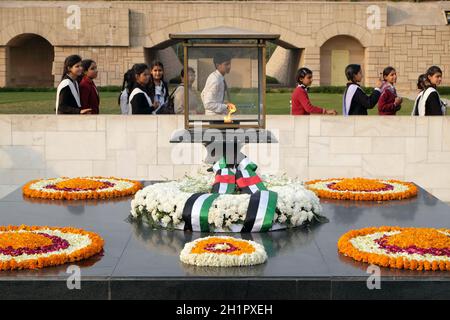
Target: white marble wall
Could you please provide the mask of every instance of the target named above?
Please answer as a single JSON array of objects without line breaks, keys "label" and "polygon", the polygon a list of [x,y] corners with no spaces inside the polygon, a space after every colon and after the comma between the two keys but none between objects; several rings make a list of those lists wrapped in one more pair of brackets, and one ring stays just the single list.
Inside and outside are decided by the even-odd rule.
[{"label": "white marble wall", "polygon": [[[0,115],[0,198],[31,179],[47,177],[91,175],[114,176],[138,179],[172,179],[188,173],[195,173],[201,166],[201,160],[205,154],[202,146],[170,144],[169,139],[174,130],[183,127],[183,116],[65,116],[43,115]],[[245,152],[259,165],[262,172],[287,172],[305,179],[332,177],[355,176],[407,179],[419,184],[444,201],[450,201],[450,117],[428,118],[394,117],[352,117],[348,118],[323,116],[295,117],[287,116],[268,116],[268,129],[273,130],[281,143],[274,145],[252,145],[245,147]],[[179,165],[182,154],[190,154],[189,160]]]}]

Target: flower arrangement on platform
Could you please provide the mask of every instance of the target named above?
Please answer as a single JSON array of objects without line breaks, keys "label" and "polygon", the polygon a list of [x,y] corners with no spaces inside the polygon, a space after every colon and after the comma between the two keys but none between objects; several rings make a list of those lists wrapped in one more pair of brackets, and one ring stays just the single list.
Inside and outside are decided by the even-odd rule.
[{"label": "flower arrangement on platform", "polygon": [[104,242],[102,238],[95,233],[69,227],[27,226],[24,225],[20,226],[0,226],[0,270],[29,269],[34,269],[64,264],[69,262],[73,262],[86,259],[99,253],[102,251]]},{"label": "flower arrangement on platform", "polygon": [[[150,185],[137,192],[131,203],[131,217],[143,219],[153,227],[159,227],[184,230],[183,210],[188,200],[193,194],[210,190],[215,176],[211,174],[200,174],[196,176],[187,176],[180,180]],[[311,191],[305,189],[301,181],[283,176],[263,176],[262,180],[270,191],[276,192],[278,196],[275,213],[272,220],[272,225],[269,231],[307,225],[315,221],[326,222],[326,218],[321,216],[322,210],[318,197]],[[252,194],[242,193],[222,194],[213,200],[207,212],[207,222],[212,232],[240,232],[245,221]]]},{"label": "flower arrangement on platform", "polygon": [[184,263],[199,266],[229,267],[238,266],[249,266],[264,263],[267,259],[267,254],[263,246],[255,242],[231,237],[213,236],[198,239],[192,242],[186,243],[186,244],[180,254],[180,260]]},{"label": "flower arrangement on platform", "polygon": [[414,228],[392,227],[384,226],[382,227],[373,227],[356,230],[352,230],[344,234],[338,241],[338,248],[339,252],[355,260],[386,267],[401,269],[420,270],[433,270],[450,271],[450,230],[446,229],[422,228]]},{"label": "flower arrangement on platform", "polygon": [[360,178],[335,178],[331,179],[315,180],[306,182],[305,184],[308,189],[313,191],[321,198],[344,200],[356,200],[377,201],[400,200],[410,198],[417,195],[417,188],[413,183],[394,180],[387,180]]},{"label": "flower arrangement on platform", "polygon": [[81,177],[73,178],[61,177],[59,178],[35,180],[29,182],[22,188],[24,196],[32,198],[37,198],[57,200],[62,200],[105,199],[132,195],[142,188],[141,183],[136,181],[111,177]]}]

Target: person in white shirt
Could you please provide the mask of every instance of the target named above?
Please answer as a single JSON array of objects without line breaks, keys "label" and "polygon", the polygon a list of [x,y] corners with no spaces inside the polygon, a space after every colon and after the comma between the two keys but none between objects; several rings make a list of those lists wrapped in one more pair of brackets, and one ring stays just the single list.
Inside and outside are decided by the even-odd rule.
[{"label": "person in white shirt", "polygon": [[224,76],[230,72],[231,68],[231,57],[228,55],[223,53],[219,53],[214,56],[213,60],[216,70],[208,76],[204,89],[201,93],[201,97],[205,110],[205,115],[223,114],[227,114],[230,107],[230,105],[227,100],[229,99],[228,88]]}]

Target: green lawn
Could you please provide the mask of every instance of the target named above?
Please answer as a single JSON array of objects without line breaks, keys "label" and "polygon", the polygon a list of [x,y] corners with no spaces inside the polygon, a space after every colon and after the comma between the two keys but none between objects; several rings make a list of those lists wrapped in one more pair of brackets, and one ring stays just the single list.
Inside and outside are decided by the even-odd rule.
[{"label": "green lawn", "polygon": [[[0,113],[7,114],[50,114],[54,113],[55,97],[55,92],[0,92]],[[291,93],[268,93],[266,97],[268,114],[289,114],[289,104]],[[341,115],[342,105],[342,94],[320,93],[311,93],[310,96],[313,104],[330,109],[336,109]],[[103,114],[120,114],[120,109],[117,104],[118,92],[101,92],[101,97],[100,112]],[[410,115],[412,108],[413,101],[404,99],[402,108],[398,114],[403,115]],[[377,114],[377,107],[369,111],[372,116]]]}]

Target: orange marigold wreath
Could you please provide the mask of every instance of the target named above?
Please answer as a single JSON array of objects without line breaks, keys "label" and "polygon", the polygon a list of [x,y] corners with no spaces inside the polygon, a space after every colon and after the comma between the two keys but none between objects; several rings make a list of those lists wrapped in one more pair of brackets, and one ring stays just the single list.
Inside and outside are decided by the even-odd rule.
[{"label": "orange marigold wreath", "polygon": [[82,177],[72,178],[62,177],[60,178],[33,180],[29,182],[22,188],[24,196],[33,198],[52,199],[78,200],[87,199],[106,199],[125,196],[132,195],[142,188],[141,182],[126,179],[122,179],[111,177]]}]

